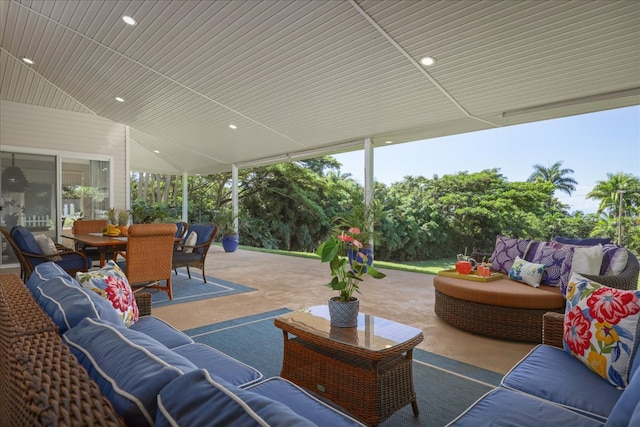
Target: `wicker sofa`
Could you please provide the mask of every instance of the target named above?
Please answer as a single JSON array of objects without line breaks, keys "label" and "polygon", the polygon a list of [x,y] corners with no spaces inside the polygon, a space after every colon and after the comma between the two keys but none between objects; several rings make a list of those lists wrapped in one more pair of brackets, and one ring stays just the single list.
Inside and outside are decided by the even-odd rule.
[{"label": "wicker sofa", "polygon": [[[548,312],[564,313],[565,303],[560,287],[541,285],[535,288],[507,278],[482,283],[458,278],[437,275],[434,280],[435,298],[434,311],[441,319],[455,327],[479,334],[504,339],[538,343],[542,342],[542,319],[544,314]],[[637,257],[631,252],[625,249],[627,253],[627,261],[623,271],[614,275],[583,275],[587,278],[604,285],[620,289],[636,289],[640,267]],[[473,255],[478,259],[486,258],[490,255],[495,258],[495,254],[477,253]],[[497,266],[494,262],[492,269],[497,271]]]},{"label": "wicker sofa", "polygon": [[359,422],[320,401],[293,384],[279,377],[264,379],[260,372],[210,347],[195,343],[187,336],[150,314],[150,295],[141,292],[136,296],[140,319],[128,328],[114,318],[111,304],[91,290],[85,289],[53,262],[37,266],[26,285],[16,274],[0,274],[0,426],[81,425],[101,426],[134,425],[180,426],[217,425],[331,425],[362,426]]}]

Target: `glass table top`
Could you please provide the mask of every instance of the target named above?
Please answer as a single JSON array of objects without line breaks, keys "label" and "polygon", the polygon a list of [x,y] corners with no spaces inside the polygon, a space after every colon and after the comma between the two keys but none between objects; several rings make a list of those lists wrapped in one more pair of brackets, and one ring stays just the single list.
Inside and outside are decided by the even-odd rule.
[{"label": "glass table top", "polygon": [[388,349],[405,343],[421,334],[421,330],[404,324],[360,312],[358,316],[358,326],[349,328],[335,327],[330,324],[328,305],[319,305],[288,313],[278,317],[278,321],[291,326],[298,330],[338,342],[372,351],[378,351]]}]

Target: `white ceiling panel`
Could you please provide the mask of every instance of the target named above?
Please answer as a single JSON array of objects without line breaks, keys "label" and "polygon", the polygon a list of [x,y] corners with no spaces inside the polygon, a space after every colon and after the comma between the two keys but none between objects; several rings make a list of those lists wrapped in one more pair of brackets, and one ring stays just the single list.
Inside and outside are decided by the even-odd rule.
[{"label": "white ceiling panel", "polygon": [[[309,151],[337,152],[360,147],[350,143],[369,137],[375,142],[391,140],[398,143],[601,110],[640,104],[640,2],[623,0],[568,1],[296,0],[215,0],[201,1],[103,0],[0,0],[0,99],[99,115],[131,127],[133,170],[169,173],[210,173],[230,170],[232,164],[268,164]],[[435,66],[425,69],[417,61],[427,54],[437,59]],[[120,18],[126,13],[139,21],[136,27],[126,26]],[[20,60],[25,56],[36,60],[30,67]],[[125,99],[124,103],[115,102],[116,95]]]}]

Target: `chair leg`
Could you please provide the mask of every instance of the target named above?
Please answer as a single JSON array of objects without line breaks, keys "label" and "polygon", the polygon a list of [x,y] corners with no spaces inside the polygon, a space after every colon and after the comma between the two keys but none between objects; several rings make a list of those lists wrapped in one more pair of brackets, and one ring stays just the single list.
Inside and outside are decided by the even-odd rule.
[{"label": "chair leg", "polygon": [[171,281],[171,277],[169,277],[166,284],[167,286],[167,291],[169,300],[172,300],[172,290]]},{"label": "chair leg", "polygon": [[204,262],[201,266],[202,276],[203,274],[203,279],[204,283],[207,283],[204,267]]},{"label": "chair leg", "polygon": [[189,279],[191,279],[190,271],[189,266],[186,266],[188,274]]}]

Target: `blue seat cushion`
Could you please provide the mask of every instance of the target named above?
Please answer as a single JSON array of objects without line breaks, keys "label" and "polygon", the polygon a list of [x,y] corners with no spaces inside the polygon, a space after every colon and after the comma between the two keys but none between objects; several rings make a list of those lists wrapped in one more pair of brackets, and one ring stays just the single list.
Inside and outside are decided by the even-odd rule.
[{"label": "blue seat cushion", "polygon": [[245,387],[261,380],[263,376],[258,370],[237,360],[218,350],[206,345],[198,343],[193,343],[172,349],[178,354],[186,358],[199,368],[207,370],[214,378],[223,380],[230,384],[239,387]]},{"label": "blue seat cushion", "polygon": [[496,388],[485,395],[472,405],[462,414],[450,423],[447,427],[472,427],[496,425],[501,426],[537,427],[542,426],[570,426],[593,427],[603,426],[603,422],[590,418],[538,398],[502,388]]},{"label": "blue seat cushion", "polygon": [[111,402],[116,410],[129,426],[152,426],[156,417],[157,405],[157,395],[163,387],[183,374],[198,369],[193,364],[152,338],[140,332],[129,329],[123,326],[116,326],[105,321],[86,318],[63,335],[64,342],[96,382],[102,392]]},{"label": "blue seat cushion", "polygon": [[80,287],[76,280],[66,275],[55,277],[37,284],[36,289],[30,289],[38,303],[59,328],[59,332],[63,333],[80,323],[84,318],[103,319],[114,324],[122,325],[122,321],[112,305],[93,291]]},{"label": "blue seat cushion", "polygon": [[194,341],[188,336],[162,320],[155,317],[155,316],[150,315],[141,317],[137,322],[130,326],[130,329],[141,332],[155,339],[170,349],[181,346],[194,343]]},{"label": "blue seat cushion", "polygon": [[173,427],[178,425],[182,427],[219,426],[240,426],[245,427],[262,426],[283,427],[298,426],[303,427],[316,425],[300,416],[284,405],[253,392],[242,389],[215,379],[205,370],[197,370],[186,374],[164,387],[158,396],[159,408],[156,419],[156,427]]},{"label": "blue seat cushion", "polygon": [[506,388],[532,395],[555,403],[603,422],[605,422],[615,404],[623,392],[593,372],[579,360],[562,349],[542,344],[537,346],[505,375],[500,385]]},{"label": "blue seat cushion", "polygon": [[360,422],[324,403],[294,384],[287,380],[279,377],[273,377],[246,388],[246,389],[282,403],[290,408],[295,412],[305,418],[319,425],[334,426],[363,426]]}]

